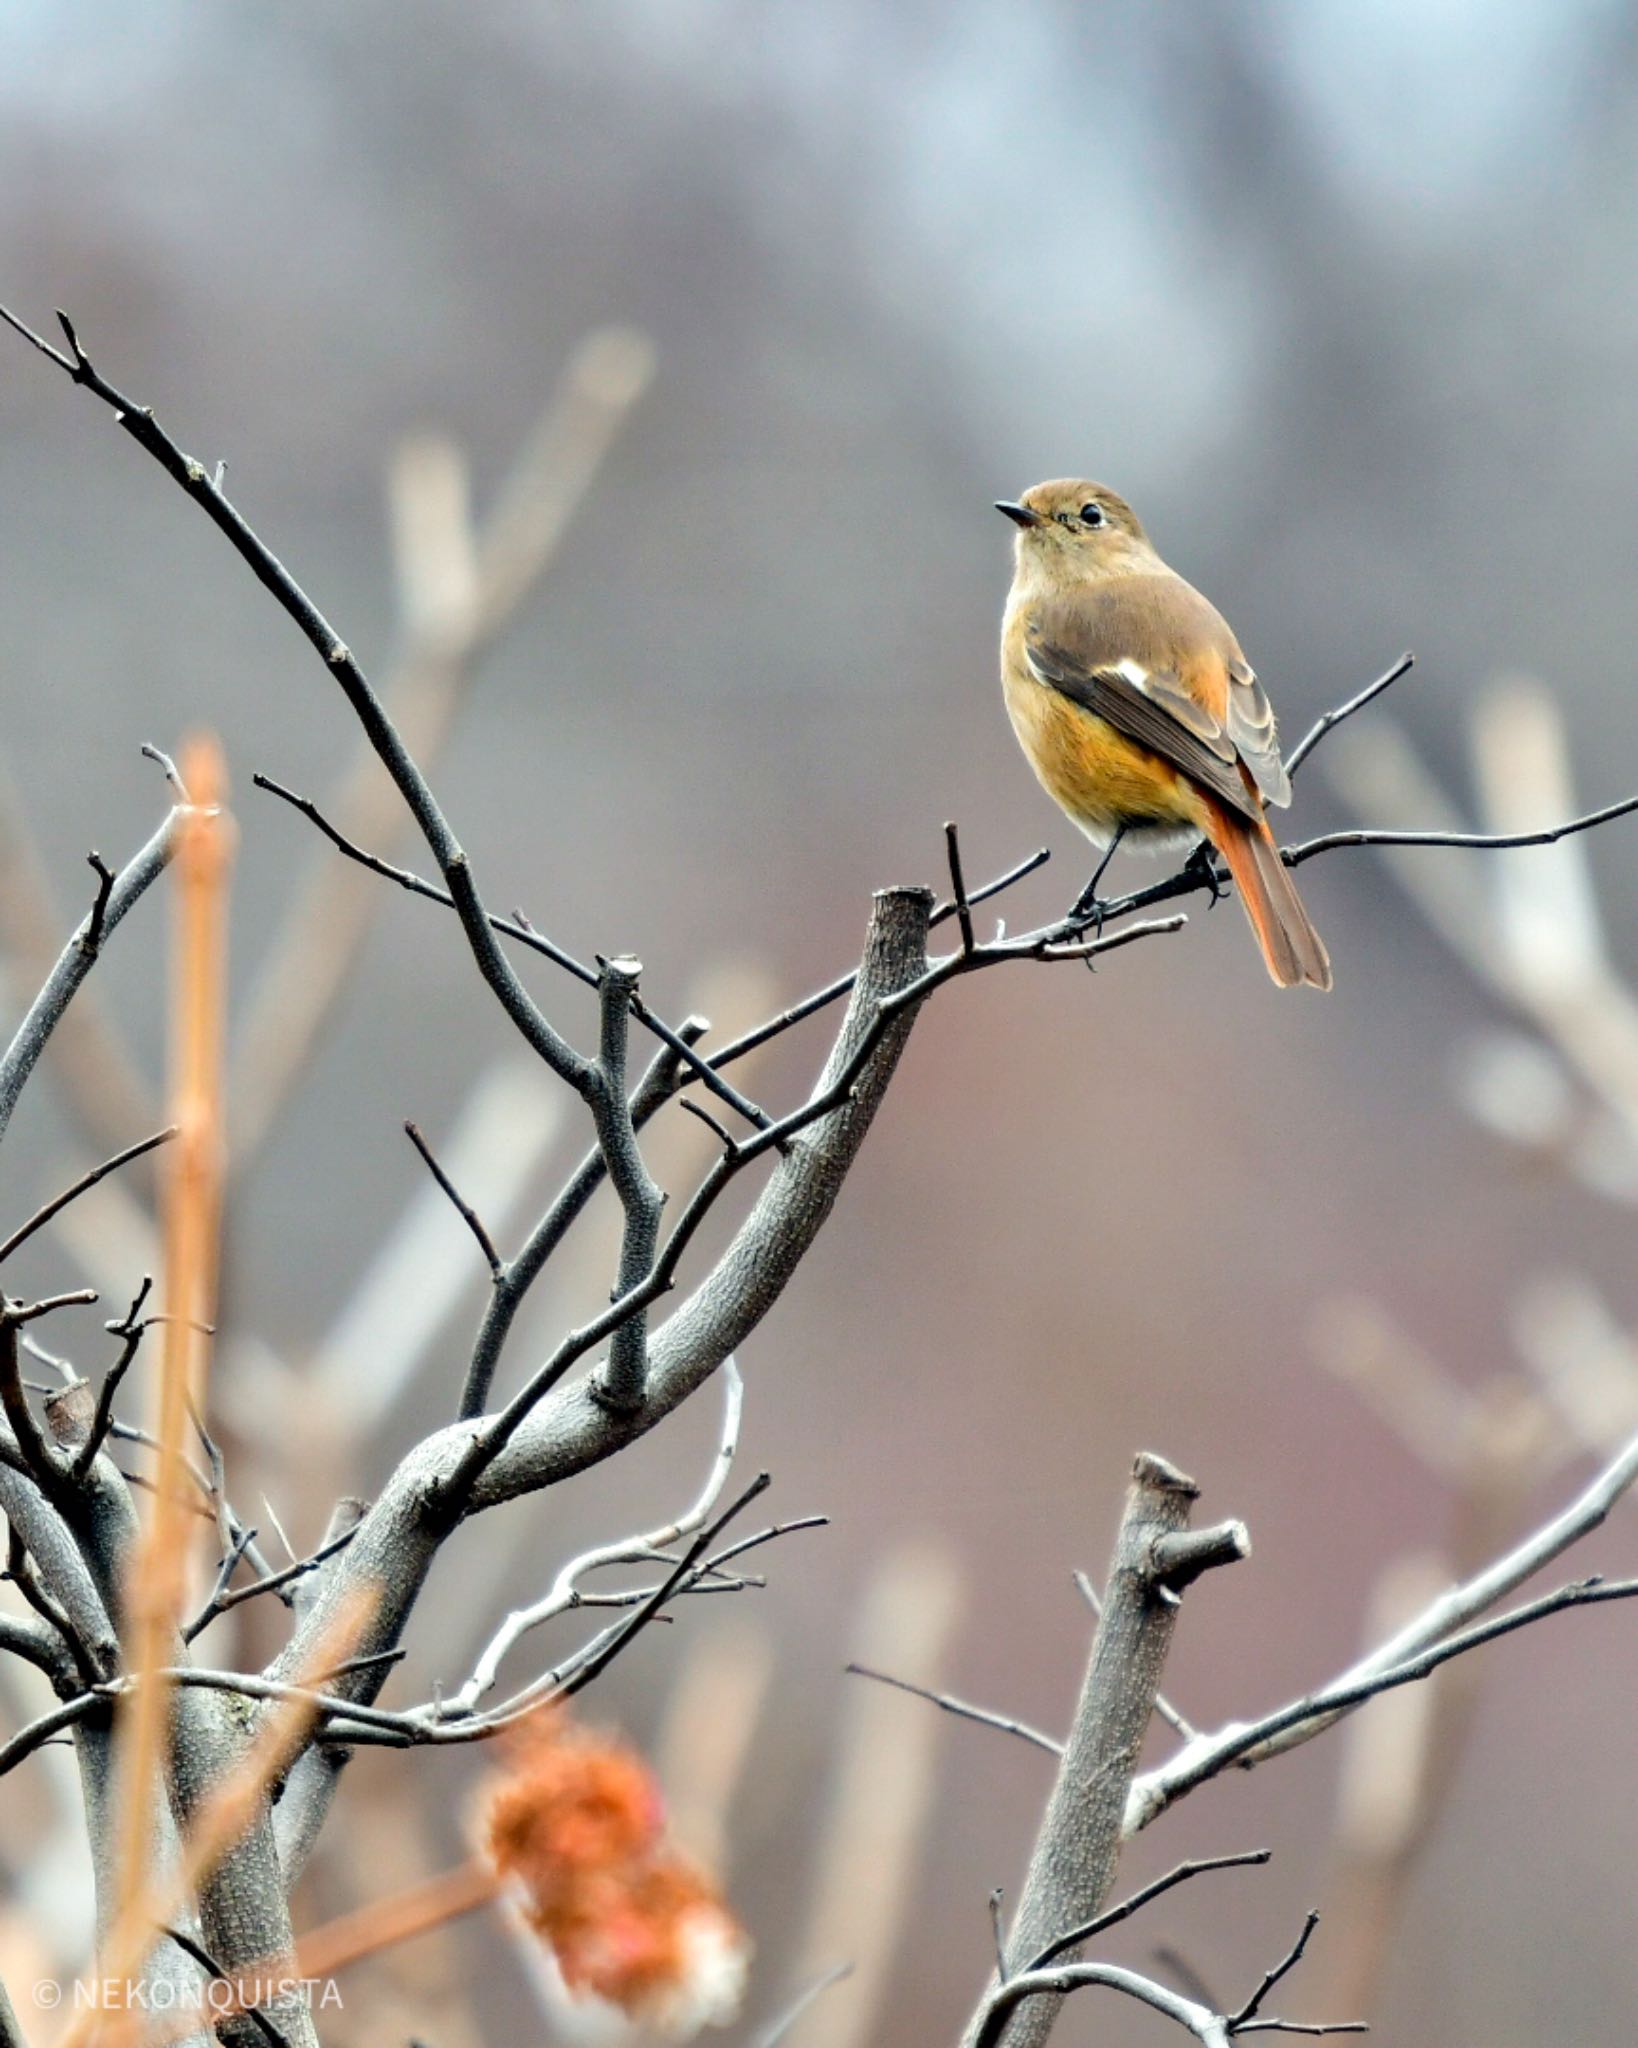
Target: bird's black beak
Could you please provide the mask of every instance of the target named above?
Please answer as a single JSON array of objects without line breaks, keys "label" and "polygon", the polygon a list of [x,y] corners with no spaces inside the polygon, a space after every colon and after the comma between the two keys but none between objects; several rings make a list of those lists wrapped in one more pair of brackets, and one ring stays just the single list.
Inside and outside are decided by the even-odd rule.
[{"label": "bird's black beak", "polygon": [[996,501],[995,508],[1022,528],[1029,529],[1042,523],[1042,516],[1031,508],[1021,503],[1010,501]]}]

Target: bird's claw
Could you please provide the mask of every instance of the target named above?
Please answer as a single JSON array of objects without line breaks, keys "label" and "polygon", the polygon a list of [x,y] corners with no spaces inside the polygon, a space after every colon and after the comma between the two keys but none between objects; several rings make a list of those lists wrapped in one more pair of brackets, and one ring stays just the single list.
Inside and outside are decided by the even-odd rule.
[{"label": "bird's claw", "polygon": [[1095,894],[1081,896],[1073,906],[1066,921],[1076,933],[1083,933],[1089,928],[1093,929],[1095,938],[1102,938],[1104,924],[1111,906]]},{"label": "bird's claw", "polygon": [[1209,891],[1210,907],[1214,907],[1227,893],[1222,879],[1217,870],[1214,850],[1209,841],[1202,840],[1195,848],[1184,865],[1183,874],[1197,880]]}]

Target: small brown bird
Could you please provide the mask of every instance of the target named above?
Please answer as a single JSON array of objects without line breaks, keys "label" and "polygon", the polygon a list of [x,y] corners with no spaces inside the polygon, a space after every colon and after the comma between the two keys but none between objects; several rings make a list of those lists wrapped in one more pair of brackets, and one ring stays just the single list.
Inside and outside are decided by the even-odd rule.
[{"label": "small brown bird", "polygon": [[1330,962],[1282,860],[1264,810],[1291,800],[1272,708],[1228,625],[1211,604],[1161,559],[1129,504],[1101,483],[1062,480],[1043,483],[998,508],[1018,525],[1015,573],[1002,625],[1001,668],[1005,703],[1018,738],[1043,788],[1105,854],[1076,911],[1088,910],[1116,844],[1125,839],[1157,851],[1205,840],[1222,856],[1239,891],[1272,979],[1280,986],[1332,987]]}]

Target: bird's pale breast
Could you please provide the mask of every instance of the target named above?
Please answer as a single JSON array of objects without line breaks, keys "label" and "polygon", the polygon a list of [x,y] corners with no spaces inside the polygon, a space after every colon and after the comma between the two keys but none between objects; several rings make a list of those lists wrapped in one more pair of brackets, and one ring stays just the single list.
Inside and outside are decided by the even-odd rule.
[{"label": "bird's pale breast", "polygon": [[1140,838],[1187,840],[1202,832],[1200,797],[1184,776],[1150,751],[1129,740],[1104,721],[1041,683],[1020,655],[1004,663],[1003,693],[1014,731],[1043,788],[1092,840],[1104,845],[1120,827]]}]

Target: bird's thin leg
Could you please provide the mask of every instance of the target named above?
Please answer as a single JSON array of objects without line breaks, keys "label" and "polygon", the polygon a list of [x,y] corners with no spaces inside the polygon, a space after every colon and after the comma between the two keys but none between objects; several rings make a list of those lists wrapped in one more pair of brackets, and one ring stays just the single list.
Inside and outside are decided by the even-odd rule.
[{"label": "bird's thin leg", "polygon": [[[1077,922],[1099,913],[1098,889],[1126,830],[1123,823],[1115,831],[1094,873],[1076,901],[1070,913],[1071,920]],[[1101,927],[1101,913],[1098,918]]]}]

